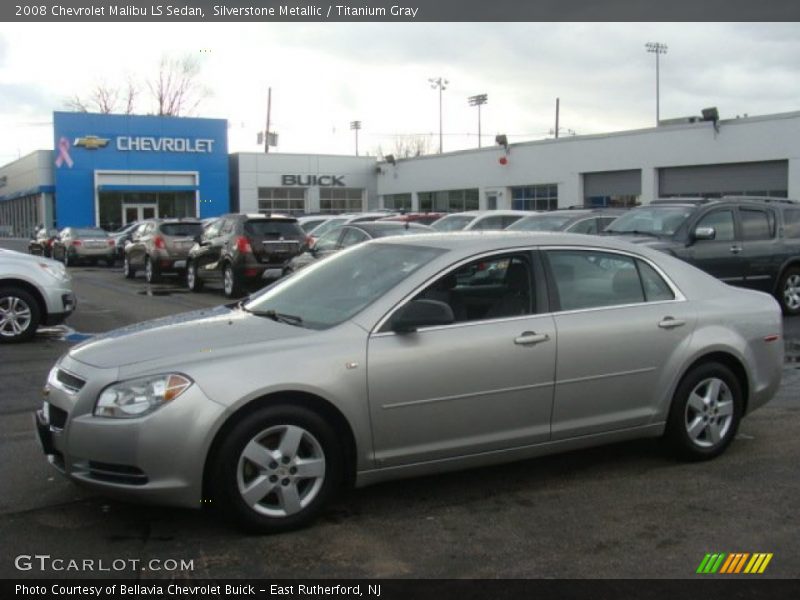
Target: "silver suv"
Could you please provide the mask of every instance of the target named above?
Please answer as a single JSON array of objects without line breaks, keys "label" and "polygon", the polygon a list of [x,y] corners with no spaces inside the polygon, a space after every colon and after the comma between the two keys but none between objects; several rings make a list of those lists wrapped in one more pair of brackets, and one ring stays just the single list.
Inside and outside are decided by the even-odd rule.
[{"label": "silver suv", "polygon": [[193,219],[155,219],[144,221],[131,233],[131,241],[125,247],[123,256],[124,260],[123,272],[127,278],[134,278],[138,268],[144,268],[146,283],[156,283],[163,272],[184,272],[190,250],[203,232],[201,221]]},{"label": "silver suv", "polygon": [[40,324],[54,325],[62,322],[76,308],[76,299],[71,287],[70,277],[62,264],[54,260],[38,256],[33,256],[0,248],[0,343],[22,342],[31,338]]}]

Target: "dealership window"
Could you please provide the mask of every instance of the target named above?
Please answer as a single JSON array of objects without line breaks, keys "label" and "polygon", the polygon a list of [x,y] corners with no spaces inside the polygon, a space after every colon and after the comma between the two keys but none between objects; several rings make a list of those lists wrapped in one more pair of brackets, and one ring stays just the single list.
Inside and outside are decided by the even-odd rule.
[{"label": "dealership window", "polygon": [[405,194],[389,194],[383,196],[383,208],[401,211],[412,211],[412,198],[410,193]]},{"label": "dealership window", "polygon": [[335,213],[358,212],[363,211],[363,190],[358,188],[326,187],[320,189],[320,212],[325,213]]},{"label": "dealership window", "polygon": [[419,202],[419,210],[422,212],[460,212],[479,209],[479,196],[478,189],[449,190],[430,192],[421,192],[418,194]]},{"label": "dealership window", "polygon": [[558,208],[558,188],[557,184],[538,185],[517,187],[511,187],[512,195],[512,208],[518,210],[554,210]]},{"label": "dealership window", "polygon": [[278,188],[258,187],[258,208],[259,212],[269,213],[276,212],[291,214],[302,214],[306,212],[305,207],[305,194],[306,188]]}]

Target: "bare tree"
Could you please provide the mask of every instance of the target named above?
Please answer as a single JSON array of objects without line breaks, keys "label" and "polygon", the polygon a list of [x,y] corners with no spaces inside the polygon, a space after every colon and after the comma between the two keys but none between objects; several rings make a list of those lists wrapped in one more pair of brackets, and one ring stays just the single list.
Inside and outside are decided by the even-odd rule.
[{"label": "bare tree", "polygon": [[160,115],[177,116],[189,114],[193,114],[200,102],[208,96],[208,91],[198,81],[200,70],[200,64],[195,58],[188,55],[180,58],[172,58],[165,56],[161,59],[157,76],[148,81],[147,85],[155,103],[155,114]]},{"label": "bare tree", "polygon": [[376,155],[383,159],[388,154],[392,155],[396,158],[402,158],[417,157],[431,153],[431,137],[423,135],[399,135],[395,137],[389,152],[385,152],[380,145],[375,151]]}]

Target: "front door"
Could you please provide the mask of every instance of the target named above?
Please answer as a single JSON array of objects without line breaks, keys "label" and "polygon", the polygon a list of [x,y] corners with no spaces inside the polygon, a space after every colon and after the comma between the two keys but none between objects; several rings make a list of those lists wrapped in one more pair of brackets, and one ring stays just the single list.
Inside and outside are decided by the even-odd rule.
[{"label": "front door", "polygon": [[123,204],[123,225],[136,221],[139,221],[158,217],[158,208],[156,204]]},{"label": "front door", "polygon": [[508,449],[543,442],[549,440],[556,350],[555,330],[552,315],[536,314],[532,299],[535,288],[529,257],[522,254],[495,258],[487,257],[442,277],[419,294],[417,298],[445,302],[453,309],[457,321],[449,326],[424,328],[412,333],[378,332],[370,338],[368,349],[368,386],[376,462],[380,466],[387,467]]}]

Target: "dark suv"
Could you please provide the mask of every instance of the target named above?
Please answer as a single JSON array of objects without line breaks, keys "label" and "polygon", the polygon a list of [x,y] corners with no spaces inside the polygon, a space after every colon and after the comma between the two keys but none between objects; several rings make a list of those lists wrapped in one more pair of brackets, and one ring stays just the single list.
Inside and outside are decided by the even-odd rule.
[{"label": "dark suv", "polygon": [[634,243],[642,243],[680,258],[730,284],[772,293],[780,303],[786,315],[800,315],[800,203],[787,199],[750,197],[724,197],[719,199],[705,198],[690,198],[659,199],[648,205],[633,209],[613,222],[604,232],[609,235],[621,236]]},{"label": "dark suv", "polygon": [[190,251],[187,266],[187,285],[191,291],[200,291],[207,280],[221,280],[225,295],[229,297],[240,296],[245,283],[260,282],[271,277],[276,278],[281,276],[285,263],[305,249],[306,237],[296,218],[280,215],[246,214],[228,214],[207,225],[198,243]]}]

